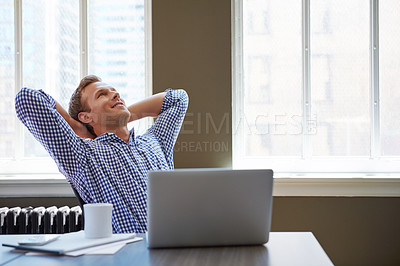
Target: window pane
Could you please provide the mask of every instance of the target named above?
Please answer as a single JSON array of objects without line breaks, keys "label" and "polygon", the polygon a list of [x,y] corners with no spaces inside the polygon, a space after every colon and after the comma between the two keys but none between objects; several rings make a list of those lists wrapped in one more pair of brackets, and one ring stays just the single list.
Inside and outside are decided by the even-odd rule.
[{"label": "window pane", "polygon": [[114,86],[118,91],[126,102],[130,104],[145,97],[145,50],[144,27],[144,0],[134,0],[130,1],[122,0],[109,1],[103,0],[93,0],[89,2],[89,73],[101,77],[103,81]]},{"label": "window pane", "polygon": [[369,27],[369,0],[333,0],[319,1],[315,0],[310,2],[310,32],[312,113],[317,123],[317,131],[312,137],[313,156],[370,156],[370,106]]},{"label": "window pane", "polygon": [[238,120],[248,124],[248,132],[244,132],[245,144],[245,156],[301,156],[302,150],[302,130],[301,125],[302,109],[301,104],[302,94],[302,34],[301,1],[293,0],[288,1],[273,0],[269,1],[259,0],[244,0],[243,7],[243,57],[244,79],[244,117],[239,117]]},{"label": "window pane", "polygon": [[14,41],[14,2],[7,0],[0,0],[0,99],[0,136],[1,134],[0,143],[0,158],[7,158],[15,156],[16,141],[14,140],[15,132],[15,125],[16,119],[14,107],[14,95],[15,87],[14,78],[15,74]]},{"label": "window pane", "polygon": [[379,12],[379,18],[380,22],[379,31],[379,44],[380,48],[379,52],[380,70],[379,68],[380,87],[381,131],[381,146],[383,155],[394,156],[400,155],[400,110],[399,106],[400,98],[400,30],[398,26],[400,23],[400,2],[397,0],[380,1]]},{"label": "window pane", "polygon": [[[55,98],[65,108],[67,108],[70,97],[80,80],[79,67],[79,0],[68,1],[56,0],[51,1],[39,0],[23,0],[23,54],[24,86],[39,89],[43,89]],[[49,156],[44,149],[28,132],[25,132],[25,156]]]}]

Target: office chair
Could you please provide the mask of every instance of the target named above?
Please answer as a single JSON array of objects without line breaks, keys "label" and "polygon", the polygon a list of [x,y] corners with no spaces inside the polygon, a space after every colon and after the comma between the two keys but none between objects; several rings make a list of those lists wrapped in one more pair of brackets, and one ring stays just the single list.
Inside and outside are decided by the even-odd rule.
[{"label": "office chair", "polygon": [[84,210],[83,206],[85,203],[80,196],[76,189],[72,186],[71,187],[72,189],[75,195],[75,196],[77,199],[82,211],[82,215]]}]

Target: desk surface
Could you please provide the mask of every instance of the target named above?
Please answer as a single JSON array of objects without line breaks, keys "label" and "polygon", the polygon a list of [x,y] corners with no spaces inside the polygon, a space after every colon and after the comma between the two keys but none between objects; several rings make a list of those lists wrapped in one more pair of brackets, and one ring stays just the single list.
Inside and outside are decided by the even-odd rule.
[{"label": "desk surface", "polygon": [[[38,265],[42,266],[55,265],[93,265],[97,266],[108,265],[199,265],[268,265],[272,266],[283,265],[300,265],[309,266],[316,265],[320,266],[329,265],[333,265],[328,257],[312,233],[308,232],[271,232],[269,241],[266,245],[253,246],[231,247],[193,248],[153,249],[147,249],[145,240],[129,244],[114,255],[87,255],[78,257],[54,256],[27,256],[23,254],[11,252],[12,248],[0,247],[0,265],[14,266],[27,265],[31,266]],[[4,242],[14,236],[12,235],[0,235],[0,242]]]}]

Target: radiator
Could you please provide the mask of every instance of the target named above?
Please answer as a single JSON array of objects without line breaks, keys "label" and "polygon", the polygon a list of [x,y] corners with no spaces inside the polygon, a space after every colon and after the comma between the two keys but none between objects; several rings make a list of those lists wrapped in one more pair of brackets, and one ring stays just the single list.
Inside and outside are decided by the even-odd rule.
[{"label": "radiator", "polygon": [[35,208],[30,206],[28,207],[15,207],[11,208],[5,207],[0,208],[1,227],[0,234],[60,234],[82,230],[83,230],[83,217],[81,207],[79,206],[72,207],[64,206],[59,208],[55,206],[47,207],[37,207]]}]

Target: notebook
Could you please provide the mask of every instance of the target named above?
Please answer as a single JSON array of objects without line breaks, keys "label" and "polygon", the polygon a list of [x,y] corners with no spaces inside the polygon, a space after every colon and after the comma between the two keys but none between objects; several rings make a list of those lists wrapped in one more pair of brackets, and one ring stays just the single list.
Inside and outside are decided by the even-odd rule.
[{"label": "notebook", "polygon": [[148,174],[148,222],[147,243],[149,248],[192,247],[217,246],[248,245],[264,244],[268,242],[271,220],[272,206],[273,170],[241,170],[219,169],[180,169],[171,171],[153,171]]},{"label": "notebook", "polygon": [[40,246],[20,245],[18,242],[23,239],[29,237],[29,235],[17,235],[4,243],[2,243],[2,246],[11,247],[20,250],[38,252],[51,253],[57,255],[68,255],[68,253],[74,252],[92,247],[96,247],[108,244],[120,242],[133,239],[136,237],[136,233],[126,234],[114,234],[110,237],[94,239],[88,239],[86,238],[83,230],[76,232],[63,234],[56,240],[47,244]]}]

